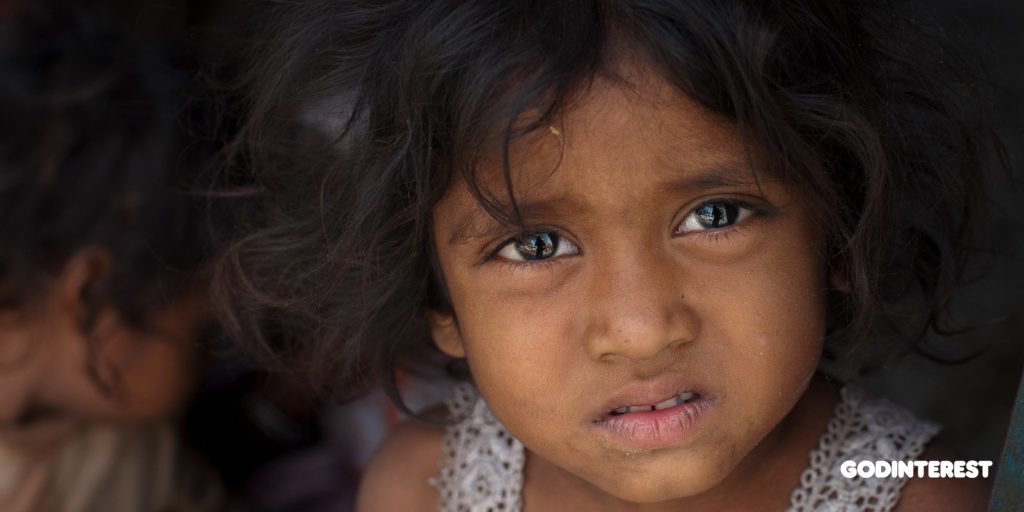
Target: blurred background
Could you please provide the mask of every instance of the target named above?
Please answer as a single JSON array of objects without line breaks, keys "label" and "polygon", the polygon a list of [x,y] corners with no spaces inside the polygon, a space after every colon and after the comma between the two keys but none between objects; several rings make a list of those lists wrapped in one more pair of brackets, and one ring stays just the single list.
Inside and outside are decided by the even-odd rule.
[{"label": "blurred background", "polygon": [[961,364],[945,365],[914,355],[894,367],[869,376],[856,376],[846,367],[836,369],[838,373],[914,410],[920,416],[936,420],[944,426],[943,436],[969,458],[998,460],[1024,364],[1024,221],[1024,174],[1021,167],[1024,156],[1024,69],[1020,64],[1024,55],[1024,33],[1019,28],[1024,19],[1024,3],[1001,0],[930,0],[913,2],[922,15],[933,17],[950,33],[958,37],[982,59],[994,97],[995,126],[1005,145],[1011,166],[1009,175],[992,177],[988,185],[992,220],[984,226],[978,240],[979,253],[970,272],[973,282],[962,288],[953,300],[954,320],[969,329],[964,333],[947,337],[933,337],[931,345],[944,352],[966,354],[981,351],[977,357]]}]

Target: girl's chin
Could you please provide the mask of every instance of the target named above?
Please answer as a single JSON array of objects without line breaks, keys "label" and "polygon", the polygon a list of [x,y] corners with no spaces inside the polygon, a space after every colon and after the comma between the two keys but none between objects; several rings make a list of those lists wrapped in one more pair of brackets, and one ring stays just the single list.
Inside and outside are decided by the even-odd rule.
[{"label": "girl's chin", "polygon": [[645,478],[622,478],[615,482],[612,488],[603,490],[606,494],[624,502],[636,504],[649,504],[662,503],[677,500],[684,500],[701,494],[713,488],[725,477],[715,478],[714,474],[706,472],[700,472],[701,474],[692,478],[680,478],[678,474],[673,481],[655,481]]},{"label": "girl's chin", "polygon": [[[685,499],[700,495],[713,489],[725,480],[735,465],[727,461],[668,450],[660,450],[655,452],[637,453],[616,457],[616,463],[609,465],[610,457],[585,466],[573,479],[584,484],[584,493],[597,496],[602,500],[615,500],[631,504],[653,504]],[[604,470],[600,475],[588,471],[599,468]]]}]

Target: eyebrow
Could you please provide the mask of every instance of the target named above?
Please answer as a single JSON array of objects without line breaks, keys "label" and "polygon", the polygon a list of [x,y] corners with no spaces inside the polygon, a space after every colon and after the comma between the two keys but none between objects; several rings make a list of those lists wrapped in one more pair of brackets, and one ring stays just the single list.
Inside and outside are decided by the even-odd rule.
[{"label": "eyebrow", "polygon": [[741,169],[733,166],[718,166],[705,169],[694,175],[666,181],[662,185],[672,190],[683,191],[701,191],[719,188],[757,186],[765,180],[758,178],[758,174],[753,172],[754,178],[749,177],[753,171]]},{"label": "eyebrow", "polygon": [[[720,166],[707,168],[686,177],[669,180],[661,183],[661,187],[674,192],[691,192],[733,187],[757,187],[765,180],[758,175],[751,179],[750,172],[731,166]],[[478,207],[458,221],[447,240],[448,245],[454,245],[485,236],[496,226],[502,223],[489,214],[482,207]],[[522,218],[541,217],[556,210],[587,211],[588,205],[564,196],[558,196],[534,201],[517,202],[517,207]]]},{"label": "eyebrow", "polygon": [[[510,225],[500,221],[489,214],[481,207],[477,207],[457,223],[447,241],[450,246],[486,236],[498,225]],[[520,215],[523,219],[541,217],[550,214],[556,210],[587,211],[586,205],[565,197],[561,196],[540,200],[521,202],[515,203]]]}]

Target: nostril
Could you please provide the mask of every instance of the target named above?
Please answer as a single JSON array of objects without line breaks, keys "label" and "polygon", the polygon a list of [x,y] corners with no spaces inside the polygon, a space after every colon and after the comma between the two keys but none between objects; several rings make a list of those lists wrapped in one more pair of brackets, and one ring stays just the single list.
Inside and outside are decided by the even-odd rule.
[{"label": "nostril", "polygon": [[689,340],[683,339],[676,339],[676,340],[670,343],[669,345],[670,349],[676,349],[681,347],[687,344]]}]

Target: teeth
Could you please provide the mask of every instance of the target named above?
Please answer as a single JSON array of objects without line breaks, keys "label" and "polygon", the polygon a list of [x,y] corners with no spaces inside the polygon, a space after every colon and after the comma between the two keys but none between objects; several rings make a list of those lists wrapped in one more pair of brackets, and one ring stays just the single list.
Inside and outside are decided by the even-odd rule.
[{"label": "teeth", "polygon": [[678,395],[655,405],[652,407],[656,410],[660,410],[679,405],[681,403]]},{"label": "teeth", "polygon": [[693,400],[696,394],[692,392],[685,392],[652,406],[624,406],[613,410],[611,414],[620,415],[628,413],[667,409]]}]

